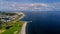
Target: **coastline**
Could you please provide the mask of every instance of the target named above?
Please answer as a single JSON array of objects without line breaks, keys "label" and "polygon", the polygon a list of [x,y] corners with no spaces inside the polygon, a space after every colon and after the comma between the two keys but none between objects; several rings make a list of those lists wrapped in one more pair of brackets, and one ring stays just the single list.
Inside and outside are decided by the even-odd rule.
[{"label": "coastline", "polygon": [[[16,33],[18,34],[22,32],[24,33],[25,32],[25,27],[27,27],[25,25],[28,23],[26,21],[22,21],[20,22],[21,19],[25,17],[25,14],[21,12],[13,12],[16,13],[15,19],[12,21],[8,23],[8,25],[6,26],[5,24],[4,25],[5,27],[4,28],[6,28],[7,26],[12,26],[12,28],[9,29],[6,29],[6,30],[4,29],[4,30],[1,30],[2,32],[0,32],[0,33],[2,33],[2,34],[8,34],[9,33],[9,34],[13,34],[13,33],[16,34]],[[11,23],[11,22],[13,22]],[[12,24],[13,23],[13,25]],[[20,27],[20,26],[22,26]],[[23,25],[24,25],[24,26]],[[23,29],[24,29],[24,30]],[[12,30],[12,31],[11,30]],[[23,32],[24,31],[24,32]]]},{"label": "coastline", "polygon": [[24,18],[25,14],[21,12],[13,12],[15,13],[19,14],[17,15],[24,14],[17,20],[22,20],[20,19]]},{"label": "coastline", "polygon": [[13,12],[19,15],[21,15],[22,14],[21,18],[20,16],[18,17],[19,18],[14,20],[17,20],[12,22],[16,23],[14,22],[19,21],[23,18],[24,18],[25,14],[21,12]]},{"label": "coastline", "polygon": [[[23,21],[23,25],[22,25],[21,29],[20,29],[18,34],[26,34],[26,27],[28,22],[27,21]],[[19,19],[16,20],[20,20],[25,17],[25,14],[21,12],[14,12],[18,14],[18,15],[23,14]]]},{"label": "coastline", "polygon": [[21,34],[26,34],[26,27],[28,22],[25,21],[22,27],[21,28],[20,32],[18,33]]},{"label": "coastline", "polygon": [[20,20],[25,17],[25,14],[21,13],[24,15],[19,18]]},{"label": "coastline", "polygon": [[[28,22],[27,21],[23,21],[23,24],[18,34],[26,34],[26,27]],[[25,14],[24,13],[20,13],[20,14],[24,14],[17,20],[22,20],[20,19],[24,18]],[[19,14],[19,13],[18,12],[18,14]]]}]

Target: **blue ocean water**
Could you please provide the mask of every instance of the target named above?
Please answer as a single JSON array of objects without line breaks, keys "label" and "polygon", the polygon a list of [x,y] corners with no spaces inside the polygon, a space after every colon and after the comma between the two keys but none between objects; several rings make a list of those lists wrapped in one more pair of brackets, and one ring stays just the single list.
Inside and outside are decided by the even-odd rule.
[{"label": "blue ocean water", "polygon": [[33,11],[29,12],[31,11],[29,11],[23,12],[26,14],[25,18],[21,19],[23,20],[26,21],[24,20],[28,21],[32,21],[33,22],[29,22],[27,25],[26,30],[26,34],[60,34],[60,11],[41,11],[31,12]]}]

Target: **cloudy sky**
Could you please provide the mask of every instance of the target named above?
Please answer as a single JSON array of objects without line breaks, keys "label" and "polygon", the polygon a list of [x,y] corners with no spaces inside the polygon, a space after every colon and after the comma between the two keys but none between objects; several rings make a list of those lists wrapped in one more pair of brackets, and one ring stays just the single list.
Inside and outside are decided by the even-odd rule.
[{"label": "cloudy sky", "polygon": [[0,0],[0,11],[25,11],[23,10],[28,11],[60,11],[60,0]]}]

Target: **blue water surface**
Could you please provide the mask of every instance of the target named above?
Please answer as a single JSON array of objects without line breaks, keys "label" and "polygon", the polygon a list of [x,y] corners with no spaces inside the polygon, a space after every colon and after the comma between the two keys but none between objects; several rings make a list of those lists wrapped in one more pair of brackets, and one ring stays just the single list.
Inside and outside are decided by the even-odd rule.
[{"label": "blue water surface", "polygon": [[33,22],[29,22],[27,25],[26,30],[26,34],[60,34],[60,11],[35,11],[37,12],[31,11],[22,11],[26,14],[25,18],[21,19],[23,20],[26,21],[24,20],[28,21],[32,21]]}]

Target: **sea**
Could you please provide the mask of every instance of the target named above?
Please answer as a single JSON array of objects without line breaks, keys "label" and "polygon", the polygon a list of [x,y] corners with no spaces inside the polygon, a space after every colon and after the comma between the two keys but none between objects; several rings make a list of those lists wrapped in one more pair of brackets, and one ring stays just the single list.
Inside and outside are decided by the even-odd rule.
[{"label": "sea", "polygon": [[[21,20],[25,21],[28,21],[28,23],[26,27],[26,34],[60,34],[60,11],[23,11],[23,12],[26,16]],[[30,21],[31,21],[31,22],[30,23]]]},{"label": "sea", "polygon": [[[26,16],[22,19],[20,20],[24,21],[28,21],[28,23],[26,27],[26,34],[60,34],[60,11],[22,11],[25,15]],[[18,10],[18,12],[19,12],[19,11]]]}]

